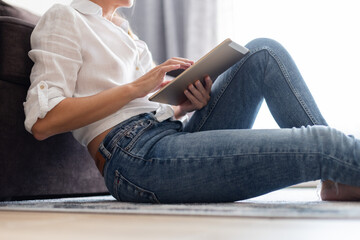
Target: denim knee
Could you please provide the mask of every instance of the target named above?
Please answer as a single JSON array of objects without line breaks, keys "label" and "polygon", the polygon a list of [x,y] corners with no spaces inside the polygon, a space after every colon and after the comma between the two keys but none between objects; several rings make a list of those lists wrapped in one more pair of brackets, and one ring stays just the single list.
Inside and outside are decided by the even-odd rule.
[{"label": "denim knee", "polygon": [[284,50],[284,48],[280,43],[275,40],[268,38],[257,38],[246,44],[247,45],[245,46],[251,50],[256,49],[271,49],[277,51],[275,50],[280,49]]}]

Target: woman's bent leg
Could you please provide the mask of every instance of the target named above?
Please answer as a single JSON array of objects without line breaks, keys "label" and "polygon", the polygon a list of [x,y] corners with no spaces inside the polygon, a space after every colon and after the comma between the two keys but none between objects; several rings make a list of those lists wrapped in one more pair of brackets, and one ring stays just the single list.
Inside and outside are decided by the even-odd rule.
[{"label": "woman's bent leg", "polygon": [[253,124],[263,99],[265,99],[274,118],[281,128],[285,128],[298,127],[310,125],[327,125],[302,77],[290,55],[287,52],[279,43],[269,39],[257,39],[246,45],[250,51],[248,55],[217,78],[214,83],[209,104],[201,110],[196,112],[185,127],[185,131],[192,132],[205,130],[222,129],[242,129],[251,128]]},{"label": "woman's bent leg", "polygon": [[226,202],[250,198],[305,181],[320,179],[329,179],[346,185],[360,186],[360,141],[328,127],[317,126],[287,129],[261,130],[228,130],[204,131],[193,133],[178,132],[174,122],[158,123],[154,120],[147,120],[146,124],[139,124],[135,127],[127,126],[122,132],[113,137],[114,141],[105,144],[103,150],[108,158],[105,168],[105,179],[110,192],[118,199],[122,201],[171,203],[180,202]]}]

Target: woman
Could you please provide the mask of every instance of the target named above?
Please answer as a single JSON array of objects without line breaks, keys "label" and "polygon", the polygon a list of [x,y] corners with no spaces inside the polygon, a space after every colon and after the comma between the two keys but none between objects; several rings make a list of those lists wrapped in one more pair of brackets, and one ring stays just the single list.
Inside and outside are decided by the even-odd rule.
[{"label": "woman", "polygon": [[[325,200],[359,200],[360,194],[360,141],[328,127],[292,59],[279,43],[268,39],[257,39],[246,45],[250,53],[218,78],[213,86],[210,78],[206,76],[204,86],[198,81],[185,91],[188,100],[181,105],[173,107],[148,101],[146,96],[166,84],[163,80],[166,72],[181,68],[185,69],[192,65],[192,61],[181,58],[173,58],[153,68],[151,56],[145,43],[132,36],[125,20],[114,15],[118,7],[132,7],[132,0],[74,0],[70,6],[55,5],[43,16],[34,31],[31,39],[32,47],[29,55],[35,63],[31,75],[31,86],[24,106],[26,115],[25,126],[39,141],[59,133],[72,131],[75,138],[89,150],[105,180],[106,185],[113,196],[121,201],[161,203],[192,202],[219,202],[234,201],[249,198],[298,183],[318,179],[326,180],[322,186],[321,197]],[[273,116],[282,129],[272,130],[250,130],[264,98],[267,102]],[[197,110],[186,124],[176,120],[193,110]]]}]

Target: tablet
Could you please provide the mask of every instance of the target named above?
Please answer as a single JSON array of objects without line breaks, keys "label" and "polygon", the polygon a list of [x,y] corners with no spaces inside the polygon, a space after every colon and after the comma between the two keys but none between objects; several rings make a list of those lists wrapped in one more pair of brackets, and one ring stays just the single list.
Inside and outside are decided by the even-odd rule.
[{"label": "tablet", "polygon": [[179,105],[187,99],[184,93],[188,86],[198,80],[203,82],[205,76],[209,75],[213,82],[217,77],[237,62],[249,52],[248,49],[236,43],[230,39],[226,39],[190,67],[184,71],[168,84],[148,98],[152,101],[174,105]]}]

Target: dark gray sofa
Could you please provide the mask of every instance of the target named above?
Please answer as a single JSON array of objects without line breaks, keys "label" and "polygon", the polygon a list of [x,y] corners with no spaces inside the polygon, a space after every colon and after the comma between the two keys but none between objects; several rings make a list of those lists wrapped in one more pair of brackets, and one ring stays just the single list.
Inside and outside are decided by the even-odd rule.
[{"label": "dark gray sofa", "polygon": [[30,48],[30,35],[39,17],[24,10],[10,6],[0,0],[0,200],[30,199],[65,196],[76,196],[106,194],[107,192],[103,179],[86,149],[76,142],[70,133],[58,135],[41,142],[37,141],[24,128],[24,117],[23,105],[30,82],[29,75],[33,64],[27,55]]}]

